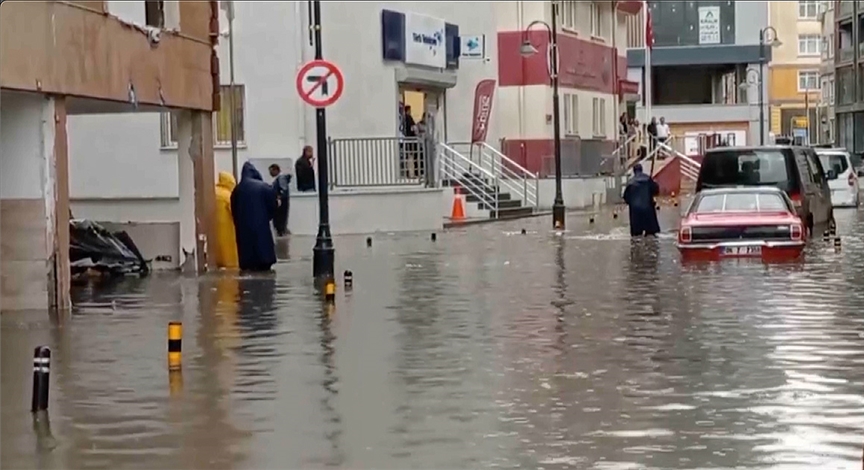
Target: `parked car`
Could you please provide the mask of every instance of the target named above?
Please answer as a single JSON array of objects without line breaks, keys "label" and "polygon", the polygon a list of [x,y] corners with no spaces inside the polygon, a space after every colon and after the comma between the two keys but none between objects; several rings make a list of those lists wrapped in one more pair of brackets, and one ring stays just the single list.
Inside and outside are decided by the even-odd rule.
[{"label": "parked car", "polygon": [[744,187],[742,188],[708,189],[697,194],[680,223],[678,235],[678,247],[684,259],[700,259],[715,260],[730,257],[760,258],[764,260],[790,260],[800,257],[806,242],[806,229],[791,200],[783,190],[775,187]]},{"label": "parked car", "polygon": [[789,146],[768,146],[762,147],[715,148],[707,151],[701,166],[696,186],[697,192],[704,189],[745,186],[772,186],[784,190],[792,201],[797,213],[803,221],[809,233],[813,233],[814,227],[822,225],[834,225],[834,219],[829,186],[819,158],[812,148]]},{"label": "parked car", "polygon": [[826,175],[831,193],[832,206],[837,207],[856,207],[860,204],[859,187],[859,178],[852,157],[845,149],[831,148],[817,148],[816,151]]}]

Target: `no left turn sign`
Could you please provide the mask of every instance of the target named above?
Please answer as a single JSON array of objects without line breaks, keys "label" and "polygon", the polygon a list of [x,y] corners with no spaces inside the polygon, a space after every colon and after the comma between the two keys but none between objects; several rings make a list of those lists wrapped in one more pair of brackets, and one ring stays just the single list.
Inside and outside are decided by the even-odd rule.
[{"label": "no left turn sign", "polygon": [[332,105],[340,98],[344,90],[344,78],[342,73],[336,65],[328,61],[322,60],[314,60],[303,65],[296,75],[296,89],[301,99],[313,107],[322,108]]}]

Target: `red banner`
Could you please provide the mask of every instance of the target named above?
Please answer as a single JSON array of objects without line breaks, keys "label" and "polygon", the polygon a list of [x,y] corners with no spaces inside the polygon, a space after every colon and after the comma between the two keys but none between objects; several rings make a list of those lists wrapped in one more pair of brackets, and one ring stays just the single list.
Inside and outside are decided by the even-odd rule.
[{"label": "red banner", "polygon": [[488,126],[490,122],[493,100],[496,83],[495,79],[487,79],[479,82],[475,89],[474,105],[472,123],[472,143],[481,142],[485,142],[488,131]]}]

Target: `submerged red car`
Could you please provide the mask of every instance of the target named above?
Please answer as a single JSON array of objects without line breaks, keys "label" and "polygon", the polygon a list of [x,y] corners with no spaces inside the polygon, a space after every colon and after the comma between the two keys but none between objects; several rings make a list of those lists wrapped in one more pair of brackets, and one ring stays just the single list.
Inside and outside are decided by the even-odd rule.
[{"label": "submerged red car", "polygon": [[772,187],[747,187],[704,190],[698,193],[680,223],[678,235],[678,247],[685,259],[760,258],[764,260],[791,260],[801,257],[806,241],[805,227],[792,202],[783,190]]}]

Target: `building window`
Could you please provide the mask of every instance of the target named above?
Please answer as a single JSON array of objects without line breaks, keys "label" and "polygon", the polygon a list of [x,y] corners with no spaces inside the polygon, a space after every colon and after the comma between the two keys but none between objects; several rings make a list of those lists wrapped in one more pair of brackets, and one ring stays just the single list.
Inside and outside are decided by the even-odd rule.
[{"label": "building window", "polygon": [[590,4],[591,32],[592,37],[599,38],[603,38],[604,34],[602,20],[602,13],[601,6],[596,2],[592,1]]},{"label": "building window", "polygon": [[798,71],[798,91],[801,92],[810,91],[819,89],[819,71]]},{"label": "building window", "polygon": [[819,47],[821,40],[821,36],[818,34],[807,34],[798,36],[798,52],[799,56],[812,56],[819,55],[820,51]]},{"label": "building window", "polygon": [[798,4],[799,10],[798,15],[799,19],[817,19],[818,14],[819,10],[819,1],[815,0],[799,0]]},{"label": "building window", "polygon": [[145,0],[145,21],[146,25],[156,28],[162,28],[165,26],[164,15],[164,0]]},{"label": "building window", "polygon": [[596,137],[604,137],[607,135],[606,130],[606,99],[600,98],[593,98],[593,135]]},{"label": "building window", "polygon": [[835,73],[835,98],[840,105],[852,104],[855,98],[854,94],[855,84],[855,76],[853,67],[844,67],[836,69]]},{"label": "building window", "polygon": [[563,122],[564,131],[565,135],[578,135],[578,95],[574,94],[564,94],[563,97],[564,117]]},{"label": "building window", "polygon": [[[221,147],[230,147],[231,143],[230,90],[230,85],[222,85],[220,91],[220,111],[213,114],[214,124],[214,146]],[[166,148],[177,148],[177,121],[174,113],[162,113],[161,128],[161,147]],[[236,135],[238,145],[245,146],[245,123],[244,119],[245,103],[245,87],[241,85],[235,85],[235,103],[237,128]]]},{"label": "building window", "polygon": [[[577,1],[571,0],[567,0],[560,2],[559,11],[558,11],[560,20],[561,28],[568,31],[577,32]],[[557,3],[554,1],[553,5]]]},{"label": "building window", "polygon": [[822,104],[827,105],[834,105],[834,79],[822,79]]}]

